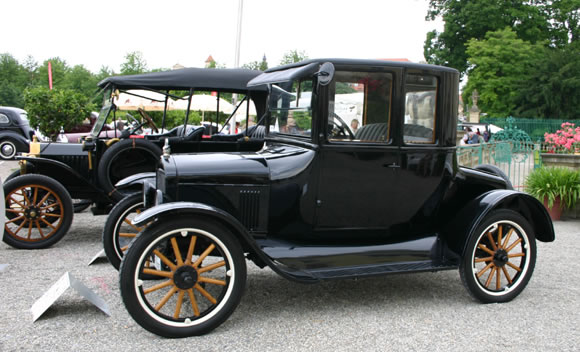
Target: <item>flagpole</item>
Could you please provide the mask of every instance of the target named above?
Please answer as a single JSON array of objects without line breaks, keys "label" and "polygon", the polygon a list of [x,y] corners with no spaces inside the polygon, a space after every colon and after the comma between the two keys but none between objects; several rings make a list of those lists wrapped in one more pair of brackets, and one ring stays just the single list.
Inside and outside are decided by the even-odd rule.
[{"label": "flagpole", "polygon": [[[243,0],[239,0],[238,10],[237,25],[236,44],[235,55],[234,68],[239,68],[240,55],[241,39],[242,24],[243,4]],[[234,115],[230,121],[230,134],[235,133],[236,119]],[[236,107],[238,98],[237,94],[233,94],[233,103]]]}]

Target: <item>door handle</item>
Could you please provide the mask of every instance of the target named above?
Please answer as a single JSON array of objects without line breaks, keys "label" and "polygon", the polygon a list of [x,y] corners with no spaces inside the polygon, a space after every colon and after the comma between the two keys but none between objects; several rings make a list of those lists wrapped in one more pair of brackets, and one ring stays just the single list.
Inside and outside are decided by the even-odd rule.
[{"label": "door handle", "polygon": [[394,163],[382,165],[385,167],[392,168],[400,168],[401,166],[393,162]]}]

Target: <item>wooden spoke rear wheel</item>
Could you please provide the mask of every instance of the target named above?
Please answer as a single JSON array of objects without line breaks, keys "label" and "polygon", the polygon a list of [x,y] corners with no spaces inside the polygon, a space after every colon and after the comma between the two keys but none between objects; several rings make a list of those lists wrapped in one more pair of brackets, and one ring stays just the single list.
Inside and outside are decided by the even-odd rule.
[{"label": "wooden spoke rear wheel", "polygon": [[536,247],[534,234],[527,220],[517,213],[510,210],[499,210],[491,213],[469,241],[460,269],[462,279],[469,292],[476,298],[485,303],[505,302],[514,298],[524,289],[532,275],[535,264],[536,254]]},{"label": "wooden spoke rear wheel", "polygon": [[103,248],[110,263],[118,270],[120,266],[122,258],[130,243],[146,226],[136,226],[131,223],[134,217],[138,215],[144,209],[143,204],[143,197],[142,193],[135,193],[126,197],[114,206],[107,218],[102,234]]},{"label": "wooden spoke rear wheel", "polygon": [[[181,337],[205,334],[223,323],[235,309],[239,302],[243,293],[246,277],[245,259],[240,244],[230,231],[218,224],[199,218],[158,220],[155,224],[148,227],[136,238],[123,258],[120,271],[120,285],[122,298],[129,313],[142,327],[156,334],[167,337]],[[153,276],[158,280],[144,280]]]},{"label": "wooden spoke rear wheel", "polygon": [[7,220],[5,224],[3,241],[16,248],[27,249],[37,249],[46,248],[56,243],[66,234],[72,222],[73,214],[72,200],[64,187],[59,183],[51,178],[36,174],[29,174],[13,178],[4,184],[6,215]]}]

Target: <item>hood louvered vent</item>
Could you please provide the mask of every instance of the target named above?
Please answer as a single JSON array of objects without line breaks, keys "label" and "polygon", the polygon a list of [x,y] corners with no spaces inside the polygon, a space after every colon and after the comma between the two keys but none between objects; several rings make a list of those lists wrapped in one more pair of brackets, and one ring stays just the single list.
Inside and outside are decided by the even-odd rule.
[{"label": "hood louvered vent", "polygon": [[241,190],[240,193],[240,219],[243,224],[247,229],[251,231],[255,229],[259,226],[259,214],[260,196],[261,192],[258,190]]}]

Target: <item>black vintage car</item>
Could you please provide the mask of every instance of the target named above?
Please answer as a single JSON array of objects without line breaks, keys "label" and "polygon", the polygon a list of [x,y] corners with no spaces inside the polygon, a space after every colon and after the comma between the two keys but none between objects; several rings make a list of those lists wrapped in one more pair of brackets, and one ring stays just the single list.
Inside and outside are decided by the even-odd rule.
[{"label": "black vintage car", "polygon": [[455,145],[458,96],[458,71],[449,68],[408,63],[361,60],[328,59],[311,60],[270,70],[250,82],[250,86],[268,84],[268,134],[263,148],[257,152],[163,154],[154,184],[144,183],[145,207],[152,206],[133,219],[133,226],[144,227],[122,259],[120,271],[120,289],[125,306],[132,317],[147,330],[169,338],[205,334],[224,322],[240,302],[246,281],[246,258],[263,268],[267,266],[285,278],[303,283],[397,273],[458,269],[469,293],[482,302],[509,302],[521,292],[531,278],[536,259],[536,241],[554,241],[554,228],[544,207],[531,196],[510,189],[505,179],[493,173],[457,166]]},{"label": "black vintage car", "polygon": [[34,133],[29,124],[26,111],[18,108],[10,107],[0,107],[0,158],[6,160],[13,159],[17,152],[26,152],[29,148],[29,141],[33,139]]},{"label": "black vintage car", "polygon": [[[98,84],[105,92],[105,101],[91,132],[81,143],[48,143],[30,142],[30,153],[20,157],[20,176],[12,175],[4,185],[6,213],[8,220],[4,228],[4,241],[14,247],[30,249],[45,248],[59,241],[69,229],[73,215],[73,199],[85,200],[95,205],[92,209],[95,214],[106,214],[111,206],[133,191],[130,187],[119,191],[115,186],[117,182],[132,175],[155,171],[163,145],[175,152],[242,151],[255,151],[262,149],[265,127],[256,125],[236,134],[208,134],[203,126],[193,126],[187,122],[193,108],[191,102],[198,92],[216,93],[214,100],[217,106],[221,94],[239,94],[240,104],[248,100],[246,114],[253,103],[258,118],[264,114],[267,91],[265,87],[247,88],[248,81],[257,76],[261,72],[241,69],[211,69],[187,68],[179,70],[138,75],[109,77]],[[160,122],[155,123],[145,108],[136,107],[143,121],[138,120],[128,113],[120,112],[117,107],[120,93],[132,94],[135,90],[154,92],[163,97],[156,105],[164,112]],[[185,102],[184,122],[177,126],[166,126],[165,118],[175,101]],[[115,128],[105,131],[106,121],[119,125],[122,119],[128,119],[128,127],[121,132]],[[139,134],[146,125],[154,132],[149,135]],[[249,113],[243,122],[250,127]],[[209,121],[214,126],[219,121]]]}]

